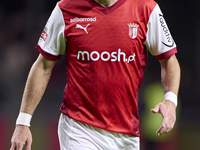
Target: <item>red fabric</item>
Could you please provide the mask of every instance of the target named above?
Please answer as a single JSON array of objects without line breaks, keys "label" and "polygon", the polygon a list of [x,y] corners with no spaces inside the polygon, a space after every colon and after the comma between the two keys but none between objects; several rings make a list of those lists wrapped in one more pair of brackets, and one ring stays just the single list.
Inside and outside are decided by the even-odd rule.
[{"label": "red fabric", "polygon": [[119,7],[126,1],[124,0],[119,0],[114,4],[110,7],[108,8],[100,6],[102,5],[93,0],[87,0],[93,7],[94,8],[100,11],[105,14],[107,14],[111,13]]},{"label": "red fabric", "polygon": [[50,54],[46,52],[37,44],[36,46],[36,50],[37,48],[38,50],[42,55],[44,57],[50,60],[55,61],[61,58],[62,55],[55,56]]},{"label": "red fabric", "polygon": [[156,59],[161,60],[171,56],[176,53],[177,53],[177,48],[173,48],[173,49],[164,53],[160,55],[155,56]]},{"label": "red fabric", "polygon": [[[76,120],[110,131],[136,136],[140,136],[139,129],[138,98],[138,91],[142,82],[147,61],[148,53],[143,43],[146,41],[147,25],[150,15],[155,7],[156,6],[156,2],[152,0],[120,0],[110,7],[106,8],[91,0],[81,0],[77,1],[63,0],[58,3],[59,7],[62,12],[62,16],[57,16],[64,18],[65,25],[64,34],[67,41],[66,59],[67,67],[67,84],[64,91],[63,99],[63,103],[60,109],[62,113]],[[60,56],[53,56],[42,50],[38,45],[37,47],[43,56],[52,60],[56,60],[60,58]],[[172,55],[176,51],[172,50],[158,57],[159,59]]]},{"label": "red fabric", "polygon": [[[64,92],[64,99],[61,108],[61,112],[76,120],[107,130],[120,133],[128,134],[140,137],[139,130],[138,97],[138,91],[142,81],[145,67],[147,62],[147,51],[144,47],[143,42],[146,40],[147,24],[149,17],[156,4],[154,1],[145,0],[139,1],[125,0],[120,0],[108,9],[91,0],[72,1],[64,0],[58,3],[63,15],[66,24],[65,31],[65,36],[68,42],[68,47],[66,52],[67,68],[67,85]],[[96,21],[87,21],[80,18],[96,18]],[[87,28],[87,32],[82,28]]]}]

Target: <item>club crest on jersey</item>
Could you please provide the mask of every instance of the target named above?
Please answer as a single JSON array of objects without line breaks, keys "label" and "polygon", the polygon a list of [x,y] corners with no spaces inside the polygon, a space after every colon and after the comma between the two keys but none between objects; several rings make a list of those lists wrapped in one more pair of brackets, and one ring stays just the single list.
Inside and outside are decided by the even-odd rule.
[{"label": "club crest on jersey", "polygon": [[129,29],[129,36],[131,39],[135,39],[137,37],[138,29],[139,25],[134,23],[130,23],[129,25],[128,23]]}]

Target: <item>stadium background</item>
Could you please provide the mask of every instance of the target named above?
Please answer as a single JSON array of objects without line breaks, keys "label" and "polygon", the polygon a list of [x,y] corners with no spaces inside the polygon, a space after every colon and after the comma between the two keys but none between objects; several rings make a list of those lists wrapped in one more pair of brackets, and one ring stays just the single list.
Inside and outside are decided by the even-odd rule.
[{"label": "stadium background", "polygon": [[[200,148],[200,90],[199,86],[200,82],[200,50],[199,46],[200,38],[200,13],[199,9],[200,5],[200,1],[196,0],[156,0],[159,4],[175,41],[178,46],[178,52],[177,57],[180,63],[182,69],[181,88],[180,86],[178,115],[175,128],[169,136],[158,139],[154,134],[158,126],[153,124],[149,126],[144,118],[150,118],[150,124],[153,122],[158,115],[147,117],[150,113],[149,108],[149,100],[154,101],[152,91],[159,91],[160,84],[156,85],[160,80],[160,66],[156,59],[149,55],[149,60],[143,84],[140,93],[140,103],[141,125],[141,130],[142,134],[141,141],[141,150],[162,150],[166,149],[175,150],[199,150]],[[1,0],[0,3],[0,150],[7,150],[10,146],[10,139],[12,135],[16,118],[17,118],[24,87],[29,70],[32,64],[38,56],[38,52],[35,48],[37,41],[50,14],[56,3],[56,0],[23,0],[17,1],[13,0],[5,1]],[[57,63],[52,75],[50,82],[43,98],[36,110],[31,125],[31,129],[33,136],[33,141],[32,150],[58,150],[57,129],[57,124],[60,112],[59,108],[62,101],[62,93],[66,82],[65,77],[65,60],[63,56]],[[152,132],[147,132],[153,127]],[[152,90],[149,95],[148,89]]]}]

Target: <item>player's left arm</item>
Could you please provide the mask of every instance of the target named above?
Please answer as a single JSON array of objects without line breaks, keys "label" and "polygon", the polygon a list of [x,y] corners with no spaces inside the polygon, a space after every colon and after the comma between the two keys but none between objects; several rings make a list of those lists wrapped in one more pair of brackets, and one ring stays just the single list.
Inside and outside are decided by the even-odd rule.
[{"label": "player's left arm", "polygon": [[[175,55],[175,54],[171,56],[162,60],[159,60],[161,65],[161,74],[162,82],[164,89],[164,93],[171,92],[177,96],[178,96],[179,87],[180,83],[180,68],[179,63]],[[166,133],[173,129],[176,119],[176,106],[172,101],[168,100],[164,100],[164,101],[156,105],[154,109],[150,110],[154,113],[160,113],[163,117],[163,122],[159,129],[158,129],[156,133],[158,136]]]}]

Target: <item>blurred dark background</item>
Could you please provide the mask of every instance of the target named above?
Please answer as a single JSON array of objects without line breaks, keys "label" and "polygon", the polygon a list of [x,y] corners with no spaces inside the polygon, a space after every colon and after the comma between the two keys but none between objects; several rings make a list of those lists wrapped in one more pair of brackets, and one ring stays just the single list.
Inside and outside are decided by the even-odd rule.
[{"label": "blurred dark background", "polygon": [[[22,96],[27,76],[31,66],[37,57],[39,53],[35,48],[37,42],[49,16],[57,1],[51,0],[24,0],[16,1],[12,0],[6,1],[1,0],[0,3],[0,150],[7,150],[10,146],[10,140],[15,127],[15,123],[19,110]],[[179,105],[177,115],[177,121],[174,129],[169,137],[159,139],[153,134],[142,133],[149,127],[141,126],[142,137],[141,138],[141,150],[163,150],[167,148],[169,150],[200,150],[200,91],[199,87],[200,81],[200,50],[199,46],[200,40],[200,1],[196,0],[156,0],[160,6],[178,48],[177,57],[180,63],[182,73],[179,97]],[[51,79],[44,96],[34,114],[31,125],[31,129],[33,136],[33,141],[32,150],[58,150],[57,129],[57,123],[60,115],[59,108],[62,102],[62,95],[64,87],[66,83],[65,64],[65,59],[63,56],[57,63],[54,69]],[[160,82],[160,66],[158,61],[153,57],[150,54],[144,80],[140,92],[139,104],[140,104],[141,123],[145,124],[144,117],[149,115],[150,111],[147,106],[145,98],[145,91],[152,85]],[[156,126],[154,133],[158,127]]]}]

